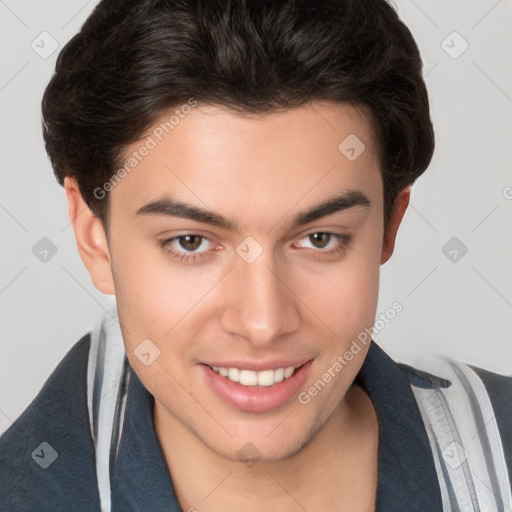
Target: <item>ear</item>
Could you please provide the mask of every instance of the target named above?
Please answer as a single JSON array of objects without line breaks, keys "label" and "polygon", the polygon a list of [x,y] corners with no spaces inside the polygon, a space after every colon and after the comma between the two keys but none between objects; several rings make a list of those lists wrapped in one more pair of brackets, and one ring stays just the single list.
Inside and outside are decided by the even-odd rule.
[{"label": "ear", "polygon": [[89,273],[95,287],[104,294],[115,295],[115,290],[111,267],[111,258],[105,232],[100,220],[91,211],[82,196],[75,178],[65,177],[64,182],[64,187],[68,203],[68,213],[73,226],[78,250],[81,258]]},{"label": "ear", "polygon": [[381,265],[388,261],[393,253],[398,229],[408,206],[410,198],[410,186],[407,186],[399,193],[395,200],[393,211],[390,217],[388,228],[384,236],[381,257]]}]

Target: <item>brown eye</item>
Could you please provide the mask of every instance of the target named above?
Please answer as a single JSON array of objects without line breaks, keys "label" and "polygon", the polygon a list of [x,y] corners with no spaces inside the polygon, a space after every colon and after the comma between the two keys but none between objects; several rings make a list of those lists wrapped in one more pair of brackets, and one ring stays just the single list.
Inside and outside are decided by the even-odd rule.
[{"label": "brown eye", "polygon": [[212,242],[207,236],[194,233],[183,233],[168,239],[161,240],[157,243],[163,250],[167,254],[174,260],[180,263],[199,263],[206,262],[217,252],[221,249],[217,246],[215,249]]},{"label": "brown eye", "polygon": [[317,231],[304,236],[299,242],[294,242],[293,245],[296,248],[302,248],[309,252],[305,254],[314,255],[319,258],[332,257],[343,254],[351,243],[352,239],[351,235],[332,232]]},{"label": "brown eye", "polygon": [[321,233],[315,233],[308,235],[311,242],[315,247],[321,249],[326,247],[330,241],[331,239],[331,234],[329,233],[325,233],[319,232]]},{"label": "brown eye", "polygon": [[196,235],[185,235],[178,237],[179,245],[184,249],[189,251],[193,251],[197,249],[202,243],[203,237]]}]

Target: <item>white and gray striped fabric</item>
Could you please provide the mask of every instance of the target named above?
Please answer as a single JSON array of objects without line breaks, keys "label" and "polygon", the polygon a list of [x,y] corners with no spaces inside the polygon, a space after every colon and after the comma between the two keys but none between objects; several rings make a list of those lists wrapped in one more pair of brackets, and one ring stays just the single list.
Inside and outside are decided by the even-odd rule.
[{"label": "white and gray striped fabric", "polygon": [[101,512],[111,512],[111,498],[110,491],[111,473],[122,433],[127,392],[130,374],[127,370],[127,360],[116,308],[101,316],[91,333],[91,338],[87,374],[87,391],[89,418],[91,433],[94,444],[96,460],[96,470],[101,508]]},{"label": "white and gray striped fabric", "polygon": [[[452,382],[450,386],[423,387],[410,384],[419,407],[431,446],[442,495],[444,512],[510,512],[512,508],[510,481],[499,431],[488,394],[479,376],[466,364],[444,356],[436,355],[418,361],[414,368]],[[123,423],[127,392],[130,375],[116,308],[101,317],[92,331],[88,362],[87,383],[88,405],[91,434],[95,445],[97,479],[102,512],[111,512],[111,500],[110,489],[111,475],[123,429]]]},{"label": "white and gray striped fabric", "polygon": [[419,407],[430,441],[443,501],[443,512],[508,512],[512,510],[512,496],[508,471],[501,438],[492,405],[483,382],[474,370],[466,364],[449,357],[437,355],[429,355],[423,357],[413,367],[451,382],[451,386],[445,387],[439,386],[432,389],[424,388],[412,384],[412,389]]}]

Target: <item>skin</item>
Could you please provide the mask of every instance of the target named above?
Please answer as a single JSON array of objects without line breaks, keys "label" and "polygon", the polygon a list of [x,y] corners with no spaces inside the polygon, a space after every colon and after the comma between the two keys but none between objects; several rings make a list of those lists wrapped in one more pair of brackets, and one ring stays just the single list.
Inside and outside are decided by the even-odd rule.
[{"label": "skin", "polygon": [[[377,480],[378,424],[374,407],[366,392],[352,383],[364,361],[367,345],[305,406],[294,398],[274,410],[256,413],[239,410],[225,403],[205,382],[198,362],[233,359],[265,361],[276,359],[314,359],[302,391],[309,389],[366,328],[373,326],[376,314],[380,266],[392,256],[396,234],[410,198],[409,186],[401,190],[387,233],[383,228],[383,186],[372,125],[364,108],[317,101],[301,107],[261,116],[243,116],[225,108],[199,104],[110,192],[109,243],[99,220],[88,210],[73,179],[66,178],[65,187],[79,253],[98,291],[115,294],[127,355],[139,378],[155,398],[153,422],[182,509],[203,511],[320,510],[374,511]],[[138,208],[169,193],[174,199],[213,211],[238,223],[239,233],[189,219],[162,215],[135,215]],[[370,200],[370,207],[358,206],[339,211],[293,229],[291,219],[337,193],[356,189]],[[351,132],[364,142],[366,149],[355,161],[349,161],[337,148]],[[254,262],[246,263],[235,250],[248,235],[254,238],[264,251]],[[160,349],[160,356],[149,366],[143,365],[133,352],[148,337]],[[350,244],[336,254],[325,254],[339,244],[333,236],[317,246],[311,234],[329,232],[351,235]],[[174,259],[158,242],[186,233],[205,236],[195,251],[182,238],[167,244],[180,253]],[[262,458],[254,465],[244,464],[236,454],[250,441]],[[186,253],[200,253],[199,259],[179,259]],[[128,147],[127,154],[141,146],[142,141]]]}]

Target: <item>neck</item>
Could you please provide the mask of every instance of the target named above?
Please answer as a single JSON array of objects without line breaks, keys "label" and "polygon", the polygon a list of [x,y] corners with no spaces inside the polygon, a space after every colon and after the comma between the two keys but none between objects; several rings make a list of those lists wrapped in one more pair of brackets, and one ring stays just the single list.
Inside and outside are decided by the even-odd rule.
[{"label": "neck", "polygon": [[370,399],[360,387],[353,385],[323,426],[295,453],[284,459],[276,460],[266,460],[245,464],[237,460],[229,460],[213,451],[173,416],[166,411],[160,403],[155,402],[154,417],[155,430],[161,446],[178,500],[183,510],[214,512],[220,511],[229,512],[243,508],[247,511],[274,510],[299,511],[319,509],[320,503],[330,510],[374,510],[377,474],[378,430],[376,414]]}]

